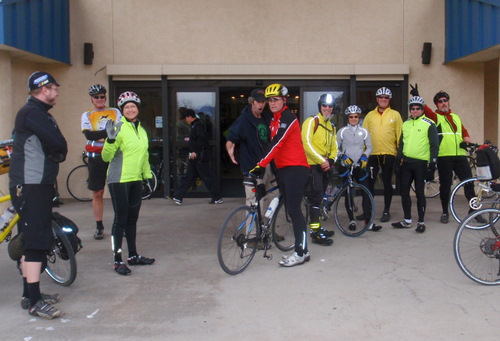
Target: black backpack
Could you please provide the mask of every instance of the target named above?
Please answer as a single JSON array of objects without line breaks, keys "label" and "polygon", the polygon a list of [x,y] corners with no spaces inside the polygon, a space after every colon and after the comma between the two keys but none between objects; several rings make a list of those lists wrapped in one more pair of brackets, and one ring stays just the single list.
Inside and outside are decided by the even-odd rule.
[{"label": "black backpack", "polygon": [[477,171],[477,176],[479,180],[492,180],[496,179],[500,177],[500,162],[499,158],[497,154],[497,148],[492,146],[488,144],[484,144],[479,147],[476,151]]},{"label": "black backpack", "polygon": [[79,230],[76,224],[71,220],[58,212],[53,212],[52,215],[53,220],[60,226],[62,230],[68,238],[71,245],[75,254],[83,247],[80,239],[77,235]]}]

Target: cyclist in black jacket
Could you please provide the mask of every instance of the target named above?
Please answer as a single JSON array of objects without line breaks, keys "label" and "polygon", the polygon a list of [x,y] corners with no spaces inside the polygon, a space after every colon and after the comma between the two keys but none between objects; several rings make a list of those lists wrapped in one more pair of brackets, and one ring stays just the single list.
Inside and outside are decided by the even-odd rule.
[{"label": "cyclist in black jacket", "polygon": [[59,85],[51,75],[45,72],[37,71],[30,76],[28,83],[30,97],[27,102],[18,112],[15,122],[13,150],[9,175],[9,186],[13,204],[20,216],[18,224],[19,231],[22,235],[23,244],[23,257],[21,261],[21,270],[23,278],[23,295],[21,299],[21,307],[29,310],[29,314],[47,319],[51,319],[61,315],[61,311],[55,307],[51,305],[59,300],[59,295],[45,295],[40,292],[40,275],[43,270],[47,260],[46,252],[51,249],[53,237],[51,217],[52,217],[52,202],[55,192],[55,183],[59,168],[59,163],[65,160],[67,152],[67,144],[55,120],[48,112],[55,104],[59,93]]}]

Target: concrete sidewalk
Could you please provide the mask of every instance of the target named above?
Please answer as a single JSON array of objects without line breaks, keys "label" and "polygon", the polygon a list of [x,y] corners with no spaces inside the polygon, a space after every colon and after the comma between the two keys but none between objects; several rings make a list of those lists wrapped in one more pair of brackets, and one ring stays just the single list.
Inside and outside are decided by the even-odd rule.
[{"label": "concrete sidewalk", "polygon": [[[70,287],[61,287],[43,274],[41,286],[43,292],[62,294],[62,300],[58,305],[66,315],[51,321],[33,318],[20,308],[21,281],[14,264],[8,257],[6,244],[0,245],[0,292],[3,297],[0,310],[4,323],[1,340],[314,340],[482,340],[498,338],[500,331],[496,301],[500,288],[478,285],[463,275],[454,258],[452,243],[457,224],[439,224],[440,210],[439,198],[429,199],[426,221],[427,231],[419,235],[413,230],[395,230],[386,222],[380,232],[368,232],[359,238],[349,238],[336,231],[333,246],[326,247],[310,244],[311,262],[292,268],[282,268],[277,263],[283,253],[275,248],[271,249],[274,259],[268,262],[259,252],[245,272],[236,276],[229,276],[219,267],[216,251],[218,233],[225,216],[236,206],[244,202],[243,198],[225,198],[223,205],[208,205],[209,199],[185,199],[182,207],[163,199],[143,201],[139,222],[137,246],[140,254],[157,259],[153,266],[133,267],[131,276],[119,276],[112,268],[112,255],[109,235],[113,212],[109,199],[105,204],[105,240],[93,240],[94,226],[91,204],[64,200],[65,204],[55,209],[78,223],[84,247],[77,255],[78,273],[76,280]],[[395,195],[392,207],[392,222],[402,218],[401,199]],[[380,215],[381,196],[377,196],[377,222]],[[334,223],[331,218],[324,227],[329,228]]]}]

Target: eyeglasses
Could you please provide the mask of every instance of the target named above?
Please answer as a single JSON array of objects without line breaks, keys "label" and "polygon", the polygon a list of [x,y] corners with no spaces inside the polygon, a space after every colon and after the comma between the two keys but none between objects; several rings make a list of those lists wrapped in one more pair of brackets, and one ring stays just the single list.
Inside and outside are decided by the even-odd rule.
[{"label": "eyeglasses", "polygon": [[333,108],[333,105],[325,104],[321,104],[322,107],[329,108]]},{"label": "eyeglasses", "polygon": [[422,107],[418,106],[413,106],[415,107],[411,107],[410,110],[422,110]]},{"label": "eyeglasses", "polygon": [[441,99],[436,102],[440,103],[447,102],[450,100],[445,98],[443,99]]},{"label": "eyeglasses", "polygon": [[281,97],[271,97],[273,98],[269,98],[268,101],[270,102],[274,102],[283,100],[283,98]]},{"label": "eyeglasses", "polygon": [[380,96],[377,98],[382,99],[388,100],[390,98],[387,96]]},{"label": "eyeglasses", "polygon": [[357,115],[353,116],[348,116],[349,119],[357,119],[360,117]]},{"label": "eyeglasses", "polygon": [[94,99],[104,99],[107,97],[104,95],[96,95],[92,96]]}]

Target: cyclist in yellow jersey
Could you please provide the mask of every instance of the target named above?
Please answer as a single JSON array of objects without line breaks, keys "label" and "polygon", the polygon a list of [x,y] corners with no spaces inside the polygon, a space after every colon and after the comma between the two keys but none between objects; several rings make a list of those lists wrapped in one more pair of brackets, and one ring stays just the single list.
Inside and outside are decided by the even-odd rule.
[{"label": "cyclist in yellow jersey", "polygon": [[390,89],[383,87],[376,91],[376,98],[378,106],[367,114],[363,123],[363,127],[369,131],[371,138],[373,150],[368,160],[368,168],[370,172],[369,189],[374,196],[374,186],[378,172],[381,171],[384,190],[384,209],[380,222],[388,222],[390,218],[390,207],[393,195],[392,180],[395,159],[401,134],[403,122],[400,113],[390,108],[390,101],[392,97],[392,93]]},{"label": "cyclist in yellow jersey", "polygon": [[81,115],[81,129],[87,140],[85,148],[88,157],[89,179],[88,187],[93,193],[92,207],[96,221],[96,229],[94,237],[97,240],[103,239],[104,233],[104,227],[102,222],[103,216],[103,197],[108,163],[103,161],[101,157],[101,153],[106,136],[105,123],[110,119],[116,122],[120,120],[121,114],[117,108],[106,107],[106,88],[100,84],[95,84],[89,87],[89,94],[93,107]]}]

